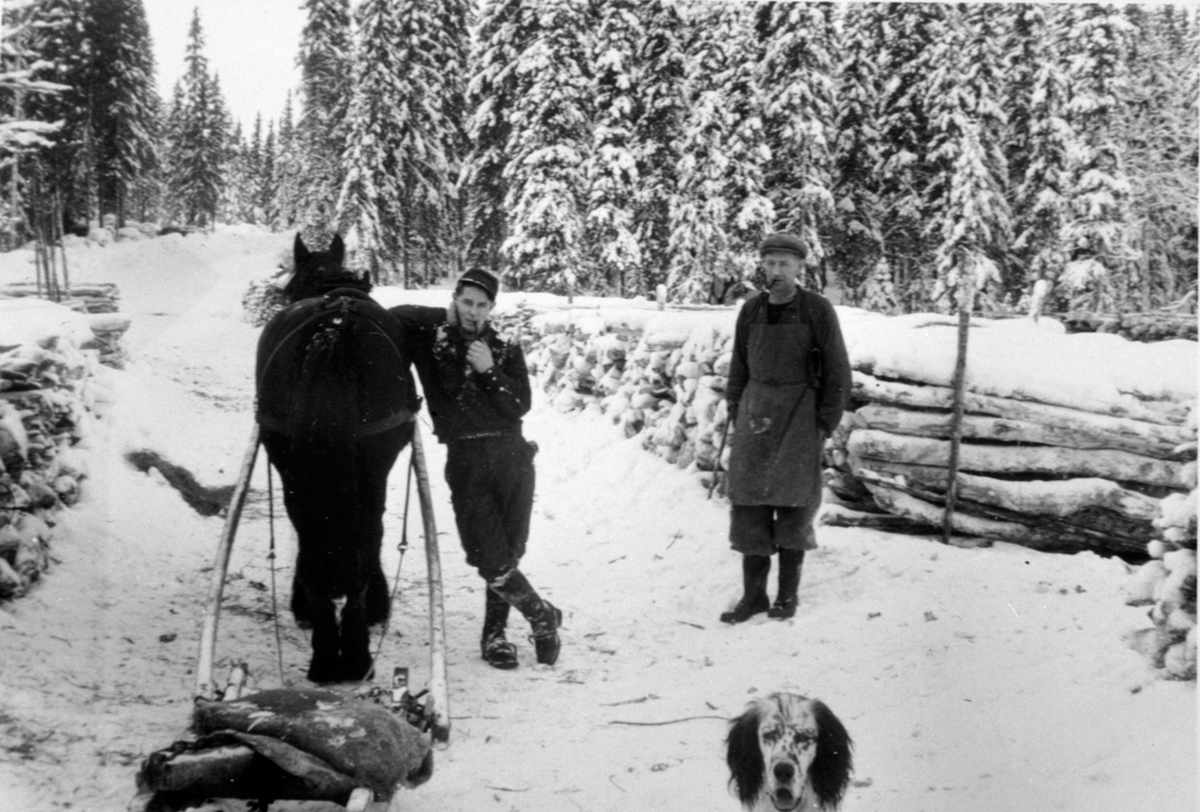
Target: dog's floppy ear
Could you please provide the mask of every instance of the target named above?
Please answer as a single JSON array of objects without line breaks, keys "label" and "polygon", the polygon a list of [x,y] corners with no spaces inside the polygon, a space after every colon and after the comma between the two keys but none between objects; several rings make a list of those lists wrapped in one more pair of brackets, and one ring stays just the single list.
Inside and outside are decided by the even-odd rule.
[{"label": "dog's floppy ear", "polygon": [[730,782],[735,788],[740,801],[750,809],[763,787],[765,766],[758,735],[760,711],[757,705],[751,704],[742,715],[732,721],[727,737],[727,762],[731,775]]},{"label": "dog's floppy ear", "polygon": [[823,807],[834,809],[840,804],[850,781],[850,776],[853,771],[852,754],[853,743],[843,724],[822,701],[813,701],[812,708],[818,729],[817,752],[808,772],[811,783]]}]

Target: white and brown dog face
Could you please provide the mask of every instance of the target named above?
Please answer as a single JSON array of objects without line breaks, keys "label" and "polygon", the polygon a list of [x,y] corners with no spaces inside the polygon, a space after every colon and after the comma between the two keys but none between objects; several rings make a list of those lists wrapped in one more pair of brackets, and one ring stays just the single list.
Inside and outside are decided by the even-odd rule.
[{"label": "white and brown dog face", "polygon": [[727,740],[727,761],[738,796],[747,809],[798,812],[802,810],[835,810],[840,804],[853,770],[851,756],[852,742],[843,725],[824,703],[791,693],[776,693],[752,702],[743,714],[732,722]]}]

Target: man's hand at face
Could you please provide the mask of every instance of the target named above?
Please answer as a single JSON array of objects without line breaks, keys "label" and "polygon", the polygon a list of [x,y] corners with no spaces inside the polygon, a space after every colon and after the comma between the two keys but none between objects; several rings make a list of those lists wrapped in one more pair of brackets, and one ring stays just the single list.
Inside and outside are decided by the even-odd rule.
[{"label": "man's hand at face", "polygon": [[466,358],[468,362],[477,373],[483,373],[490,369],[494,364],[493,356],[489,346],[481,340],[474,340],[468,347]]}]

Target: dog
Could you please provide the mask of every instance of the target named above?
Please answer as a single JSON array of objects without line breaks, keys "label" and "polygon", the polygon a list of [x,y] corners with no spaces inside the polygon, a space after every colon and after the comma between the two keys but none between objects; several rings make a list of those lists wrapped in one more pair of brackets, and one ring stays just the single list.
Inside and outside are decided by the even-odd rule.
[{"label": "dog", "polygon": [[742,715],[732,720],[726,741],[730,783],[745,808],[754,812],[830,812],[839,808],[850,781],[853,743],[844,725],[823,702],[793,693],[779,692],[752,701]]}]

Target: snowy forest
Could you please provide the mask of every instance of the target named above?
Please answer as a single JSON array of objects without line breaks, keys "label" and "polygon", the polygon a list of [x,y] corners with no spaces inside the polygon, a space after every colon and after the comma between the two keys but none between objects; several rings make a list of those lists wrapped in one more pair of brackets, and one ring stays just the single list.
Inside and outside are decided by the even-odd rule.
[{"label": "snowy forest", "polygon": [[[345,234],[360,272],[408,287],[426,285],[475,262],[497,269],[517,289],[636,297],[665,285],[673,302],[713,302],[727,286],[754,281],[758,242],[769,230],[791,230],[809,242],[811,287],[838,290],[840,301],[884,312],[953,309],[958,281],[970,275],[985,313],[1025,307],[1035,281],[1047,280],[1049,310],[1194,312],[1197,286],[1197,190],[1200,27],[1183,5],[666,2],[662,0],[302,0],[308,17],[296,55],[303,80],[276,120],[233,121],[205,55],[204,23],[195,12],[184,66],[155,65],[142,0],[5,0],[0,94],[0,241],[9,248],[109,221],[204,229],[216,223],[254,223],[276,230],[301,229],[314,243]],[[158,71],[180,72],[169,100],[156,92]]]}]

